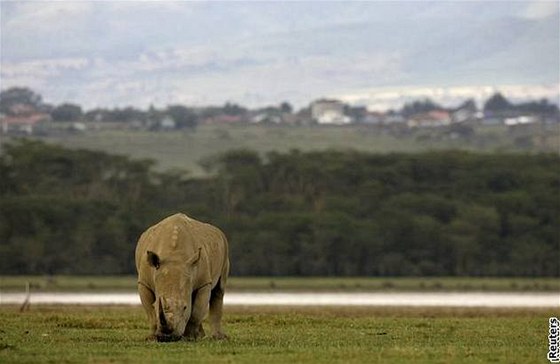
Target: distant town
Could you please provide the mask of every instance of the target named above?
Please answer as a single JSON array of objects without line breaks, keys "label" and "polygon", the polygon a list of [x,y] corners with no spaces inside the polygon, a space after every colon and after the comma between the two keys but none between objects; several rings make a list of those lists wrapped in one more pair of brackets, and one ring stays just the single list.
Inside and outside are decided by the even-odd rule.
[{"label": "distant town", "polygon": [[553,124],[560,122],[559,107],[545,99],[518,103],[514,103],[498,92],[491,96],[481,105],[477,105],[474,100],[469,99],[454,107],[444,107],[427,98],[405,104],[401,109],[382,112],[369,110],[365,107],[349,105],[334,99],[319,99],[311,102],[309,106],[296,111],[289,102],[283,102],[278,105],[255,109],[249,109],[241,105],[230,103],[221,106],[191,107],[184,105],[170,105],[165,108],[156,108],[151,106],[146,110],[133,107],[119,108],[97,108],[85,111],[80,105],[69,103],[51,105],[43,102],[42,96],[27,87],[15,87],[0,92],[0,132],[5,135],[45,135],[63,131],[76,133],[103,129],[121,129],[157,131],[191,130],[202,124],[261,124],[294,126],[303,125],[331,126],[362,125],[405,129],[446,127],[456,125],[504,125],[508,126]]}]

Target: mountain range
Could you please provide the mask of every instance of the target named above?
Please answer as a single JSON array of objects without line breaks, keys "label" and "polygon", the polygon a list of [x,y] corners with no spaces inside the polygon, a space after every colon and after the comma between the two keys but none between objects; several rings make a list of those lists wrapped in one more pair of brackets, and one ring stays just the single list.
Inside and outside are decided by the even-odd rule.
[{"label": "mountain range", "polygon": [[559,3],[555,1],[477,1],[267,2],[93,1],[0,2],[1,38],[1,87],[26,86],[38,91],[50,102],[76,102],[88,107],[133,105],[142,107],[180,103],[195,105],[222,104],[228,101],[255,107],[287,101],[301,107],[319,97],[335,97],[357,105],[366,105],[373,109],[393,107],[410,99],[428,97],[444,103],[453,103],[470,96],[479,100],[498,90],[513,98],[558,98],[560,55]]}]

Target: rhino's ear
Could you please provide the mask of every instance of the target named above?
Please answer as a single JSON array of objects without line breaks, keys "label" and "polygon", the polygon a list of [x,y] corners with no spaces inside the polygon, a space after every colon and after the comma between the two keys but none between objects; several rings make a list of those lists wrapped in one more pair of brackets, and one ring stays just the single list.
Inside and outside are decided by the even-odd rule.
[{"label": "rhino's ear", "polygon": [[151,266],[157,269],[160,267],[160,259],[158,255],[151,251],[147,251],[147,260],[150,265]]}]

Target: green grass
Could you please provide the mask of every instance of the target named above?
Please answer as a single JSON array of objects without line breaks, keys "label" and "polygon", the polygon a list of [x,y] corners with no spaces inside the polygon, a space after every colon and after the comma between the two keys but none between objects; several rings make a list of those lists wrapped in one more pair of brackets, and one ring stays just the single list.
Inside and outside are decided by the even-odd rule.
[{"label": "green grass", "polygon": [[101,131],[66,137],[48,137],[43,140],[72,148],[82,148],[103,151],[130,156],[136,159],[155,159],[159,170],[185,169],[198,176],[205,173],[198,163],[206,158],[232,149],[245,148],[264,153],[271,151],[286,152],[292,149],[308,150],[343,149],[354,148],[367,151],[415,151],[419,149],[413,141],[397,143],[394,137],[361,133],[352,128],[314,127],[269,127],[258,125],[226,125],[222,126],[202,125],[194,132],[162,132],[158,133],[141,131]]},{"label": "green grass", "polygon": [[473,140],[451,139],[440,129],[426,129],[408,132],[397,136],[373,128],[360,126],[334,127],[330,126],[312,127],[285,127],[258,125],[201,125],[193,132],[162,132],[158,133],[144,131],[110,130],[90,131],[83,134],[69,135],[54,135],[40,139],[72,148],[83,148],[130,156],[135,159],[152,159],[156,161],[158,170],[180,169],[189,171],[194,175],[201,175],[205,173],[197,162],[230,149],[245,148],[257,151],[263,154],[270,151],[286,152],[292,149],[298,149],[304,151],[334,149],[353,149],[361,151],[382,153],[393,152],[414,152],[438,149],[453,149],[474,150],[486,152],[501,151],[510,151],[533,152],[542,151],[557,152],[560,146],[558,126],[548,126],[546,132],[530,132],[529,137],[531,146],[525,147],[517,146],[515,141],[518,136],[509,132],[505,126],[476,127],[476,136]]},{"label": "green grass", "polygon": [[[266,291],[270,290],[283,291],[560,291],[560,281],[556,278],[491,278],[457,277],[423,277],[411,278],[351,277],[345,278],[325,277],[230,277],[228,284],[228,289],[234,291]],[[136,289],[136,276],[54,276],[50,277],[38,276],[0,276],[0,291],[23,291],[28,281],[32,291],[131,291]]]},{"label": "green grass", "polygon": [[225,341],[203,340],[196,342],[159,343],[145,340],[147,333],[147,324],[141,307],[77,307],[33,306],[29,312],[19,313],[16,307],[0,307],[0,363],[268,363],[399,363],[406,362],[429,363],[546,363],[548,318],[553,312],[542,310],[524,310],[353,308],[255,308],[227,307],[224,318],[225,329],[231,338]]}]

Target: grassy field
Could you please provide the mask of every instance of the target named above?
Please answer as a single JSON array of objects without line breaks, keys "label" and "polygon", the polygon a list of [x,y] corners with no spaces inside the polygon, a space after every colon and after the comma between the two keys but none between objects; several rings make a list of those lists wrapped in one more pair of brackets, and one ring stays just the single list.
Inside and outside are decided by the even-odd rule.
[{"label": "grassy field", "polygon": [[292,149],[308,150],[343,149],[353,148],[368,151],[416,151],[422,148],[411,140],[402,140],[399,144],[394,137],[363,133],[351,128],[316,128],[308,127],[288,128],[268,127],[257,125],[244,125],[222,126],[202,125],[194,132],[162,132],[158,133],[138,131],[102,131],[64,137],[48,137],[43,140],[72,148],[81,148],[104,151],[130,156],[136,159],[155,159],[159,170],[185,169],[198,176],[205,173],[198,163],[209,157],[232,149],[245,148],[265,153],[269,151],[287,152]]},{"label": "grassy field", "polygon": [[[230,277],[228,284],[228,290],[237,291],[265,291],[269,290],[282,291],[553,291],[560,292],[560,280],[556,278],[491,278],[457,277],[428,277],[410,278],[352,277],[348,278],[326,277]],[[23,291],[29,281],[31,290],[38,291],[132,291],[136,289],[136,276],[54,276],[50,277],[38,276],[0,276],[0,291]]]},{"label": "grassy field", "polygon": [[535,152],[540,151],[558,152],[560,143],[558,126],[548,126],[546,131],[531,131],[519,145],[519,136],[502,126],[482,127],[475,127],[475,137],[469,140],[448,137],[441,129],[427,129],[408,132],[399,136],[373,128],[360,126],[332,127],[285,127],[258,125],[201,125],[193,132],[161,132],[105,130],[87,132],[82,134],[56,135],[41,138],[42,140],[72,148],[83,148],[130,156],[136,159],[152,159],[156,161],[158,170],[180,169],[189,171],[194,175],[201,175],[205,173],[198,163],[206,158],[231,149],[245,148],[257,151],[264,154],[269,151],[286,152],[292,149],[298,149],[304,151],[334,149],[354,149],[359,151],[385,153],[390,152],[414,152],[439,149],[454,149],[475,150],[484,152],[507,151]]},{"label": "grassy field", "polygon": [[394,308],[260,308],[227,307],[224,318],[225,329],[230,338],[224,342],[207,339],[194,342],[159,343],[145,340],[147,333],[147,322],[141,307],[77,307],[33,306],[30,311],[19,313],[16,307],[0,307],[0,363],[277,363],[400,363],[404,362],[433,363],[546,363],[548,319],[554,312],[543,310],[510,310]]}]

